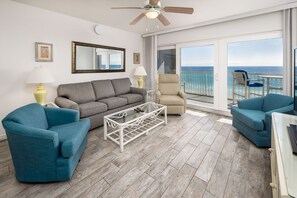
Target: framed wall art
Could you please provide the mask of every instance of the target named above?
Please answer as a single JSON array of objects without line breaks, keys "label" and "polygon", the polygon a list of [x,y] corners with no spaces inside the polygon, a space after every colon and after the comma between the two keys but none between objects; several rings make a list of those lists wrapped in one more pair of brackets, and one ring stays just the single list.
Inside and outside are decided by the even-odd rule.
[{"label": "framed wall art", "polygon": [[134,53],[133,56],[133,63],[136,64],[140,64],[140,53]]},{"label": "framed wall art", "polygon": [[52,62],[53,60],[53,45],[48,43],[35,42],[35,61],[38,62]]}]

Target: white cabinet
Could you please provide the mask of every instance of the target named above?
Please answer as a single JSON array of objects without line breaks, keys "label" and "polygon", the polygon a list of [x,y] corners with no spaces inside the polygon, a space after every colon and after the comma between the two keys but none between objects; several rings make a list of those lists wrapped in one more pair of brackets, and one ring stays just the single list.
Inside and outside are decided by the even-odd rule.
[{"label": "white cabinet", "polygon": [[271,148],[269,149],[271,153],[270,158],[271,156],[271,169],[272,181],[270,185],[272,189],[273,198],[293,197],[297,197],[297,156],[292,153],[292,149],[290,140],[288,135],[287,126],[290,124],[297,124],[297,116],[288,115],[277,113],[273,113],[272,118]]}]

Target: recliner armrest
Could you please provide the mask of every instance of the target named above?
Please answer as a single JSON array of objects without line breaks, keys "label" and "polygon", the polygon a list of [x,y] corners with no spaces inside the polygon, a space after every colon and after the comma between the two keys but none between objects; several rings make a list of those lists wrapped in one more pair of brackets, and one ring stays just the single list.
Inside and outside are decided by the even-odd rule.
[{"label": "recliner armrest", "polygon": [[258,98],[254,98],[242,100],[238,101],[238,108],[243,109],[258,110],[262,110],[264,99],[264,97],[256,97]]},{"label": "recliner armrest", "polygon": [[75,103],[75,102],[63,97],[56,97],[55,102],[59,107],[66,108],[70,109],[79,110],[79,107],[77,103]]},{"label": "recliner armrest", "polygon": [[80,117],[80,115],[79,111],[71,109],[59,108],[44,107],[44,108],[47,118],[48,123],[51,128],[53,126],[65,124],[73,122],[78,122]]},{"label": "recliner armrest", "polygon": [[187,94],[186,94],[183,92],[179,91],[178,94],[178,95],[184,99],[188,98],[187,97]]},{"label": "recliner armrest", "polygon": [[161,93],[159,90],[156,90],[156,102],[159,103],[160,103]]}]

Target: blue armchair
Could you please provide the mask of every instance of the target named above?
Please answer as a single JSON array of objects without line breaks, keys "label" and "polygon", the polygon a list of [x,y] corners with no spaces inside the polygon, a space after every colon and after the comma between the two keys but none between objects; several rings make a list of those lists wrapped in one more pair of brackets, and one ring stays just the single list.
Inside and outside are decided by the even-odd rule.
[{"label": "blue armchair", "polygon": [[6,132],[9,146],[11,153],[17,180],[24,182],[41,182],[62,181],[70,179],[83,152],[87,143],[87,134],[90,127],[90,123],[89,119],[85,119],[79,120],[79,112],[75,110],[64,109],[60,108],[51,108],[43,107],[36,103],[19,108],[7,115],[2,121],[3,126]]},{"label": "blue armchair", "polygon": [[288,96],[281,95],[275,94],[269,94],[264,97],[260,97],[238,101],[238,107],[231,108],[231,113],[233,117],[232,125],[242,134],[252,142],[258,147],[271,147],[271,116],[273,112],[285,113],[289,113],[293,111],[293,98]]}]

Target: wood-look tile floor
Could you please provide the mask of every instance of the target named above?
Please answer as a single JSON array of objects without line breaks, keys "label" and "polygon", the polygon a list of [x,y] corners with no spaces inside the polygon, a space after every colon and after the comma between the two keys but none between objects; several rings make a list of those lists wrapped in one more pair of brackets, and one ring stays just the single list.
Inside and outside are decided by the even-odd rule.
[{"label": "wood-look tile floor", "polygon": [[0,142],[0,197],[72,197],[93,197],[108,198],[124,197],[128,198],[141,197],[152,198],[156,197],[211,198],[250,198],[255,197],[268,198],[272,196],[269,184],[271,180],[270,169],[270,159],[267,149],[258,149],[232,127],[230,118],[198,111],[188,110],[186,114],[179,116],[168,116],[168,126],[160,126],[145,136],[139,138],[125,146],[125,150],[122,154],[116,145],[109,140],[103,141],[103,127],[89,132],[89,139],[87,147],[81,159],[71,180],[66,182],[59,182],[44,184],[27,184],[16,181],[7,141]]}]

